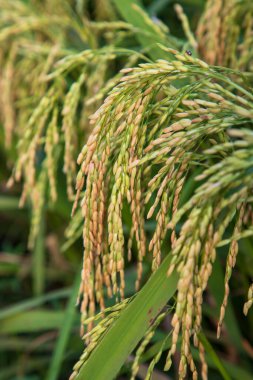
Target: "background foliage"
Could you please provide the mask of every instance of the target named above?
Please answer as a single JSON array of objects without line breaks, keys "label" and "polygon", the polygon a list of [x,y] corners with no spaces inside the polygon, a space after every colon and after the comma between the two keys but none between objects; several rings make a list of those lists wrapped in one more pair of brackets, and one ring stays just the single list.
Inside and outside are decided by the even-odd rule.
[{"label": "background foliage", "polygon": [[[180,202],[187,205],[197,186],[195,178],[206,169],[205,176],[198,178],[205,183],[213,174],[215,180],[225,180],[217,196],[204,184],[199,198],[205,203],[212,197],[217,204],[224,194],[235,191],[237,181],[247,187],[248,222],[244,238],[240,240],[236,267],[230,281],[230,291],[223,330],[220,339],[215,338],[224,292],[224,276],[231,277],[226,268],[227,245],[221,244],[203,303],[203,319],[204,333],[199,338],[206,351],[210,379],[252,379],[253,335],[253,317],[250,311],[246,318],[242,312],[253,275],[253,244],[251,236],[252,142],[252,69],[253,9],[251,1],[209,1],[187,0],[179,2],[183,9],[170,0],[143,1],[141,9],[139,2],[102,0],[90,1],[20,1],[0,0],[0,86],[1,92],[0,119],[1,190],[0,205],[1,220],[0,271],[1,276],[0,347],[0,379],[64,379],[70,376],[83,351],[84,343],[79,337],[80,323],[79,311],[75,306],[79,288],[83,246],[82,240],[83,218],[79,207],[70,222],[71,210],[75,195],[75,179],[79,169],[76,163],[78,155],[94,128],[97,118],[88,119],[101,105],[106,96],[122,77],[132,74],[120,70],[146,63],[151,64],[139,68],[137,84],[122,80],[124,91],[130,91],[129,102],[121,112],[129,115],[130,104],[137,95],[143,76],[144,86],[154,82],[155,70],[167,70],[165,62],[152,63],[158,59],[172,60],[175,53],[170,48],[182,51],[187,69],[173,79],[174,93],[171,87],[166,87],[167,71],[163,89],[149,104],[148,119],[155,131],[149,135],[150,150],[157,149],[155,155],[145,156],[143,164],[155,158],[163,176],[164,159],[159,160],[159,150],[171,140],[155,135],[162,127],[162,117],[172,118],[173,123],[177,123],[175,112],[189,113],[183,118],[192,119],[204,114],[204,108],[219,121],[207,140],[201,127],[203,120],[186,136],[185,149],[189,151],[190,135],[199,141],[199,150],[193,151]],[[101,347],[101,366],[95,359],[88,364],[89,378],[107,379],[113,367],[118,379],[131,379],[131,373],[143,380],[153,358],[160,358],[153,372],[153,380],[176,378],[180,359],[178,350],[169,373],[162,372],[171,343],[170,324],[176,301],[173,297],[176,277],[168,278],[165,286],[161,280],[167,271],[166,260],[135,299],[136,266],[140,268],[140,246],[137,241],[132,244],[132,260],[125,263],[125,302],[108,311],[108,327],[129,304],[131,308],[127,317],[122,314],[121,330],[114,329]],[[150,276],[152,265],[157,268],[170,247],[170,236],[160,236],[157,227],[157,212],[142,225],[149,242],[156,246],[155,260],[150,254],[142,258],[142,286]],[[133,349],[139,341],[126,343],[125,336],[145,334],[146,326],[141,317],[152,308],[150,318],[156,321],[135,353],[139,364],[129,350],[130,344]],[[122,165],[122,145],[127,138],[119,127],[112,144],[114,170],[107,172],[112,179],[118,166]],[[226,107],[217,113],[211,104],[191,103],[202,96],[206,89],[215,93],[217,98],[204,100],[217,105],[220,95],[229,101]],[[129,209],[122,205],[122,231],[127,240],[131,234],[132,218]],[[232,137],[244,143],[227,144],[225,129],[238,126],[244,127],[242,134],[231,133]],[[210,69],[194,61],[197,56],[212,65],[226,66],[226,71],[214,66]],[[188,103],[171,105],[171,98],[180,99],[189,91]],[[155,320],[160,304],[164,304],[172,297],[161,315],[161,320]],[[161,182],[152,184],[151,206]],[[191,353],[197,365],[201,358],[194,347]],[[229,239],[233,234],[233,219],[224,238]],[[151,166],[147,179],[157,174],[157,167]],[[106,307],[112,307],[116,299],[105,298]],[[82,188],[81,177],[78,173],[77,189]],[[101,134],[100,144],[103,149],[106,137]],[[116,180],[107,185],[110,193]],[[162,247],[156,244],[161,239],[166,239]],[[237,90],[244,100],[234,97]],[[161,85],[163,79],[159,76],[156,84]],[[218,166],[221,152],[223,167]],[[136,313],[142,305],[139,320]],[[95,141],[90,140],[88,152]],[[181,129],[176,124],[175,129],[180,134]],[[245,73],[242,77],[234,69]],[[79,163],[87,153],[83,151]],[[172,141],[173,147],[181,140]],[[220,226],[225,216],[220,215]],[[190,49],[191,55],[183,54]],[[110,118],[114,111],[109,108]],[[215,89],[217,81],[221,86]]]}]

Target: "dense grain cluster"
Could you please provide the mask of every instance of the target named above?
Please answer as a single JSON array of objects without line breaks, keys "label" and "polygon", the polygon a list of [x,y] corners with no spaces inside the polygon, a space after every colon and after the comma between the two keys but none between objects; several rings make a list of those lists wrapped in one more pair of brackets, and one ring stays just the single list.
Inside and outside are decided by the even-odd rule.
[{"label": "dense grain cluster", "polygon": [[207,0],[205,10],[198,25],[197,31],[198,49],[200,54],[208,63],[237,68],[241,70],[252,70],[252,55],[251,48],[253,40],[253,9],[251,0],[245,0],[241,1],[233,0]]},{"label": "dense grain cluster", "polygon": [[[137,287],[141,280],[143,257],[150,252],[153,257],[153,271],[159,266],[162,258],[162,244],[166,234],[171,233],[172,260],[167,275],[176,269],[179,273],[177,301],[172,323],[172,343],[164,369],[170,369],[172,355],[176,350],[179,334],[181,335],[181,358],[179,366],[179,378],[184,379],[187,375],[187,366],[191,370],[193,378],[197,379],[197,372],[191,353],[191,339],[199,351],[202,364],[202,378],[207,380],[207,368],[202,344],[198,337],[201,327],[203,294],[206,288],[216,256],[216,249],[219,244],[230,244],[228,256],[225,283],[225,294],[218,327],[219,334],[225,311],[229,289],[228,282],[236,260],[238,239],[243,229],[251,235],[252,229],[245,229],[245,215],[250,209],[252,179],[251,174],[252,134],[243,130],[232,129],[251,122],[253,113],[253,95],[240,85],[240,77],[234,82],[229,76],[229,70],[209,66],[204,62],[187,54],[183,54],[171,49],[164,49],[175,57],[172,61],[159,60],[155,63],[141,64],[137,68],[123,70],[124,76],[91,119],[94,128],[78,159],[80,167],[76,182],[77,194],[74,210],[80,197],[83,218],[84,257],[80,295],[82,299],[81,308],[84,319],[94,314],[96,302],[104,309],[103,287],[107,288],[108,295],[116,294],[124,298],[124,281],[125,249],[128,245],[128,258],[131,259],[131,246],[135,239],[139,254],[137,266]],[[199,184],[193,196],[186,204],[180,206],[180,197],[184,184],[197,162],[201,163],[201,173],[197,177]],[[121,210],[128,205],[131,212],[132,226],[128,243],[125,243]],[[145,232],[145,220],[152,217],[156,218],[156,226],[152,239],[148,243]],[[228,242],[223,243],[224,233],[230,223],[234,223],[234,231]],[[184,79],[184,84],[178,88],[174,86],[174,80]],[[134,368],[133,379],[137,372]]]},{"label": "dense grain cluster", "polygon": [[[12,5],[7,1],[1,0],[0,31],[1,52],[0,57],[0,89],[3,94],[0,101],[0,119],[4,129],[6,150],[10,150],[17,145],[17,155],[12,177],[9,182],[10,186],[15,181],[23,181],[23,192],[20,203],[21,207],[28,199],[32,206],[32,227],[29,246],[32,247],[38,231],[42,205],[49,201],[53,203],[58,199],[57,182],[58,173],[63,171],[66,177],[68,199],[73,198],[76,169],[76,154],[89,135],[90,129],[87,117],[98,108],[107,92],[113,87],[120,73],[110,73],[112,62],[116,62],[119,56],[124,56],[120,64],[133,65],[139,58],[140,54],[114,47],[121,39],[132,34],[132,27],[124,22],[112,23],[102,21],[99,13],[99,22],[87,23],[84,18],[81,25],[78,14],[71,11],[68,0],[62,2],[56,1],[41,5],[39,1],[34,1],[34,5],[18,2]],[[106,39],[108,46],[99,47],[101,35]],[[37,191],[40,186],[43,177],[43,192]],[[74,45],[71,36],[76,35],[76,41]],[[61,160],[63,155],[63,168]],[[97,10],[98,4],[94,5]]]},{"label": "dense grain cluster", "polygon": [[[159,324],[172,313],[171,330],[148,367],[145,380],[150,380],[155,366],[168,346],[165,370],[170,370],[173,355],[180,349],[179,380],[187,378],[190,371],[193,379],[197,379],[198,373],[192,354],[192,345],[198,348],[201,365],[201,377],[206,380],[208,376],[204,347],[199,335],[202,325],[202,307],[204,296],[219,247],[228,246],[224,285],[224,295],[217,324],[217,336],[221,334],[230,290],[229,283],[238,255],[238,239],[253,235],[252,182],[253,135],[251,131],[253,116],[253,94],[246,84],[252,80],[253,9],[251,0],[208,0],[194,37],[190,27],[191,23],[180,5],[174,6],[188,41],[182,41],[169,35],[169,30],[158,19],[153,22],[138,4],[132,7],[147,29],[143,31],[123,21],[119,21],[111,2],[107,0],[97,0],[93,2],[61,0],[24,2],[0,0],[0,92],[4,94],[0,100],[0,121],[4,128],[6,150],[10,152],[18,140],[16,161],[9,184],[23,180],[23,190],[20,201],[21,207],[28,199],[33,207],[29,247],[34,248],[47,199],[53,203],[58,199],[57,177],[62,171],[66,179],[66,192],[70,201],[74,199],[74,183],[76,178],[76,195],[73,211],[73,218],[66,233],[68,240],[63,248],[67,248],[82,234],[84,245],[83,265],[79,295],[82,315],[81,333],[87,344],[87,348],[74,368],[71,380],[77,376],[80,368],[131,299],[125,299],[125,260],[131,261],[136,251],[136,289],[141,288],[144,259],[150,258],[152,272],[157,270],[166,254],[171,255],[168,277],[176,270],[179,277],[173,310],[164,310],[152,321],[133,359],[131,380],[137,377],[141,359]],[[119,47],[129,45],[129,37],[133,39],[135,47],[138,38],[149,41],[142,52]],[[253,285],[250,285],[243,311],[246,316],[253,303]],[[195,189],[190,199],[184,199],[184,189],[191,182],[195,183]],[[106,297],[116,297],[116,306],[106,309]],[[151,62],[152,49],[162,53],[163,59]],[[124,220],[125,211],[129,214],[131,221],[130,230],[126,231]],[[147,232],[147,220],[155,222],[151,237]],[[158,41],[186,52],[155,45]],[[92,3],[92,21],[86,18]],[[76,163],[76,156],[83,146],[78,158],[79,172]],[[97,306],[102,312],[96,315]],[[119,67],[126,67],[118,73]]]}]

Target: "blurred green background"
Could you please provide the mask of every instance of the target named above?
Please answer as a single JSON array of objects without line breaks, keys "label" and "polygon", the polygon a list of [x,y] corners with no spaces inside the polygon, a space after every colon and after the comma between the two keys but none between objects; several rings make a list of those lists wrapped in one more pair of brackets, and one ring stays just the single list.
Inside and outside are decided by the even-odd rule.
[{"label": "blurred green background", "polygon": [[[9,190],[6,185],[11,174],[16,155],[15,145],[19,137],[15,135],[13,147],[6,149],[4,141],[4,132],[2,127],[0,133],[0,318],[0,380],[22,379],[27,380],[52,379],[67,379],[84,348],[84,343],[79,336],[80,324],[79,310],[75,306],[79,283],[83,249],[81,236],[63,249],[66,239],[65,232],[70,220],[72,201],[67,198],[65,176],[62,172],[62,162],[57,173],[57,184],[58,198],[56,203],[46,201],[39,219],[39,232],[33,249],[27,249],[32,213],[31,202],[27,202],[23,208],[19,208],[19,198],[22,191],[22,184],[16,184]],[[240,244],[240,252],[237,265],[231,280],[231,296],[226,315],[224,332],[220,340],[216,340],[216,326],[223,295],[223,281],[226,252],[222,248],[212,276],[204,307],[204,326],[209,343],[206,344],[207,358],[210,365],[209,376],[211,380],[225,379],[248,380],[253,379],[253,315],[250,311],[246,319],[243,315],[242,310],[248,287],[249,279],[253,279],[253,240],[247,237]],[[87,22],[109,22],[122,19],[112,1],[108,0],[98,1],[68,1],[68,15],[79,22],[80,28]],[[183,30],[174,10],[175,1],[165,0],[146,0],[142,3],[154,23],[162,21],[177,39],[185,39]],[[204,0],[186,0],[179,1],[188,17],[192,31],[194,31],[205,4]],[[77,53],[90,47],[80,39],[75,30],[68,26],[64,32],[63,47],[70,53]],[[119,46],[140,51],[139,41],[134,34],[117,36]],[[130,296],[134,293],[135,271],[135,262],[130,262],[126,269],[126,295]],[[169,332],[169,324],[167,320],[154,336],[150,349],[150,353],[155,352],[157,342]],[[120,58],[108,66],[106,78],[113,77],[126,62],[126,58]],[[50,1],[24,1],[28,6],[35,7],[50,18],[50,13],[47,8]],[[177,379],[177,370],[173,368],[168,375],[161,373],[158,365],[152,380]],[[5,5],[10,9],[10,3],[18,5],[22,0],[1,0],[0,14],[1,26],[6,16]],[[102,47],[115,39],[101,32],[97,37],[95,45]],[[129,379],[129,364],[127,362],[117,379]],[[127,211],[124,216],[126,237],[129,231],[130,220]],[[7,54],[8,48],[5,41],[0,39],[0,53]],[[151,235],[156,225],[152,221],[146,224],[147,233]],[[194,186],[189,186],[184,195],[187,200],[194,190]],[[84,131],[79,131],[81,147],[87,137]],[[68,88],[75,79],[74,70],[66,83]],[[145,257],[144,269],[151,266],[151,258]],[[144,379],[145,362],[138,375],[140,379]],[[61,7],[61,1],[54,1],[50,5]],[[28,38],[32,44],[34,31],[30,33]],[[13,35],[11,42],[15,41],[20,36]],[[94,81],[99,81],[99,73],[96,73]],[[85,16],[83,20],[80,14],[80,8]],[[36,45],[41,36],[36,36]],[[149,359],[149,351],[144,359]],[[79,151],[73,153],[78,156]]]}]

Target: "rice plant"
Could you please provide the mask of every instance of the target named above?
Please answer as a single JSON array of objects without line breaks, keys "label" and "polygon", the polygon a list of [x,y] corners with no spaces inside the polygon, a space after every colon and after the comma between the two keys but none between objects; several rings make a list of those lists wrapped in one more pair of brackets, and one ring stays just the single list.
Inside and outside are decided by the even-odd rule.
[{"label": "rice plant", "polygon": [[[73,206],[61,251],[65,254],[72,249],[80,262],[83,253],[81,276],[77,273],[61,330],[48,371],[42,369],[38,378],[57,379],[146,379],[172,378],[185,379],[250,379],[252,371],[252,334],[248,332],[252,324],[251,307],[253,303],[252,278],[252,241],[253,229],[252,188],[253,120],[252,61],[253,8],[250,0],[219,1],[183,1],[173,7],[168,1],[141,2],[129,0],[31,2],[1,0],[0,31],[1,91],[4,95],[1,102],[1,121],[5,138],[5,154],[12,171],[6,187],[11,188],[22,181],[21,206],[31,202],[31,216],[28,246],[32,252],[40,242],[45,211],[57,209],[63,183],[66,203],[72,202]],[[75,331],[78,348],[71,361],[64,357],[71,331]],[[80,340],[75,308],[76,297],[81,313]],[[230,294],[238,300],[234,314]],[[84,242],[81,253],[80,238]]]},{"label": "rice plant", "polygon": [[[81,204],[84,221],[83,235],[85,248],[81,287],[83,320],[94,314],[96,301],[104,309],[104,285],[109,296],[115,294],[124,299],[124,235],[122,219],[122,211],[128,202],[132,221],[129,239],[127,243],[129,261],[133,240],[137,244],[138,254],[136,286],[138,290],[141,279],[143,258],[150,252],[152,256],[152,271],[156,270],[162,262],[162,247],[166,234],[170,234],[171,246],[166,253],[171,255],[171,261],[167,269],[169,275],[176,270],[179,274],[175,310],[172,322],[172,343],[164,369],[169,370],[171,363],[171,355],[175,353],[179,335],[181,331],[181,358],[179,366],[179,377],[185,378],[188,364],[195,379],[197,374],[190,347],[191,337],[201,353],[203,379],[207,377],[207,366],[204,359],[202,344],[198,337],[201,329],[203,295],[210,277],[218,245],[229,245],[226,268],[224,297],[220,312],[217,334],[219,337],[229,293],[229,281],[238,251],[238,238],[252,234],[251,184],[251,153],[250,149],[252,110],[252,94],[239,83],[242,82],[241,74],[221,67],[213,67],[187,53],[183,54],[171,49],[163,48],[170,54],[174,54],[175,60],[159,60],[154,63],[141,64],[138,68],[122,70],[126,74],[91,119],[95,126],[78,159],[81,168],[77,178],[77,201],[85,183],[85,188]],[[180,206],[180,196],[189,176],[196,170],[196,165],[200,169],[197,177],[198,185],[192,197],[184,204]],[[155,215],[156,227],[147,247],[144,221]],[[184,84],[177,88],[173,86],[175,80],[184,80]],[[224,240],[224,233],[233,225],[231,233]],[[146,379],[152,374],[149,370]],[[233,74],[233,80],[228,77]]]},{"label": "rice plant", "polygon": [[[2,1],[3,11],[1,19],[1,31],[0,40],[7,49],[2,51],[2,72],[1,87],[5,95],[2,100],[2,121],[5,133],[5,142],[8,150],[15,135],[18,142],[16,163],[8,185],[12,186],[14,181],[23,180],[23,191],[20,201],[21,207],[30,196],[33,210],[32,224],[29,244],[32,248],[38,231],[41,212],[47,196],[47,182],[49,186],[49,197],[52,202],[57,201],[57,171],[62,164],[66,178],[68,199],[73,198],[73,185],[76,174],[76,163],[75,152],[79,149],[89,133],[88,116],[100,104],[105,92],[113,86],[114,80],[113,75],[107,75],[120,54],[125,56],[128,64],[134,63],[139,54],[130,57],[131,52],[116,46],[130,33],[132,28],[122,22],[108,24],[104,21],[93,24],[84,17],[75,14],[67,1],[61,7],[57,1],[53,4],[48,2],[43,6],[37,1],[33,7],[22,2],[16,2],[14,7],[8,2]],[[106,47],[98,46],[102,33],[108,43]],[[59,162],[62,156],[64,162]]]}]

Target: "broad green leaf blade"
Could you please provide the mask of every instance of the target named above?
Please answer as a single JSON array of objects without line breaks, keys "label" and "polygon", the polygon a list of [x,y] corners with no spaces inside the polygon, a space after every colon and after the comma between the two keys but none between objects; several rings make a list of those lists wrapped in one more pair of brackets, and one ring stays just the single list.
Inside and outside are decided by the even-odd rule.
[{"label": "broad green leaf blade", "polygon": [[87,361],[81,368],[75,380],[85,380],[89,379],[100,380],[113,380],[129,355],[134,349],[143,336],[153,319],[171,298],[174,294],[176,290],[178,278],[178,274],[175,272],[169,277],[166,276],[170,261],[170,256],[167,256],[157,271],[151,276],[149,280],[128,306],[122,312],[120,316],[102,339]]}]

